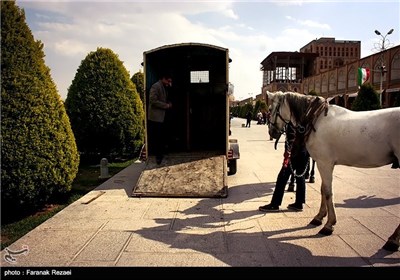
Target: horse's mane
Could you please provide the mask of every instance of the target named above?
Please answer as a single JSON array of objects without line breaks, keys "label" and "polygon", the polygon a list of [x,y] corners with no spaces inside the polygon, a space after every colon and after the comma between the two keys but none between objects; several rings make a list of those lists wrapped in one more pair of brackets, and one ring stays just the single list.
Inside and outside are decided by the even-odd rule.
[{"label": "horse's mane", "polygon": [[288,105],[292,115],[297,123],[305,128],[305,137],[306,139],[313,129],[315,132],[314,124],[319,115],[324,111],[326,116],[328,108],[328,103],[325,98],[321,97],[322,96],[306,95],[300,94],[296,92],[285,92],[284,97]]}]

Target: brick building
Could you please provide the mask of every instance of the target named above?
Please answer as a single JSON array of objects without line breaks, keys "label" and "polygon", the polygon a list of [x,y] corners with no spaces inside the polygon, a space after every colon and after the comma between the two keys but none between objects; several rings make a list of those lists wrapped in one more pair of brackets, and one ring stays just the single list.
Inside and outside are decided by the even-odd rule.
[{"label": "brick building", "polygon": [[[358,67],[369,68],[371,72],[370,78],[367,82],[371,83],[378,92],[383,91],[382,102],[383,107],[392,107],[395,95],[400,94],[400,45],[360,59],[361,41],[354,41],[336,40],[332,38],[322,38],[312,41],[300,49],[300,52],[273,52],[261,62],[261,71],[263,71],[262,92],[256,96],[256,100],[266,101],[266,91],[294,91],[306,94],[313,90],[333,103],[349,108],[358,91],[357,76]],[[386,66],[384,74],[381,68],[382,64]]]},{"label": "brick building", "polygon": [[300,49],[300,53],[314,53],[318,54],[312,68],[313,75],[318,74],[327,70],[334,68],[343,66],[346,64],[359,60],[361,57],[361,41],[336,40],[335,38],[328,38],[324,37],[324,38],[317,39],[312,41]]}]

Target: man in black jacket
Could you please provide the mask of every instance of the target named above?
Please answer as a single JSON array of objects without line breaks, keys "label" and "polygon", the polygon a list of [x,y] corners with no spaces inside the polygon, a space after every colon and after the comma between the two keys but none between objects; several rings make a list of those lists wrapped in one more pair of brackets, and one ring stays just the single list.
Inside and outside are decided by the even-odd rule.
[{"label": "man in black jacket", "polygon": [[294,203],[287,205],[289,209],[297,211],[303,211],[303,203],[305,203],[305,175],[309,159],[309,155],[306,149],[304,141],[299,136],[296,140],[296,133],[289,123],[286,128],[286,136],[284,158],[283,164],[277,178],[276,184],[271,203],[260,207],[259,210],[264,212],[279,211],[279,207],[282,203],[285,187],[292,173],[294,173],[296,178],[296,198]]}]

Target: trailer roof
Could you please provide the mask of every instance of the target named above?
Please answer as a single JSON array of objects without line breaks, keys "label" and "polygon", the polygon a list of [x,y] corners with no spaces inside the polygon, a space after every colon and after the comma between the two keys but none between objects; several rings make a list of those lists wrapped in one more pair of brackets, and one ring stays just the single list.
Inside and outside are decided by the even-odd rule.
[{"label": "trailer roof", "polygon": [[187,42],[189,43],[182,43],[166,45],[153,49],[149,50],[144,52],[144,54],[147,54],[161,50],[171,48],[181,47],[190,46],[196,46],[212,48],[223,51],[228,51],[228,49],[214,45],[209,44],[199,43]]}]

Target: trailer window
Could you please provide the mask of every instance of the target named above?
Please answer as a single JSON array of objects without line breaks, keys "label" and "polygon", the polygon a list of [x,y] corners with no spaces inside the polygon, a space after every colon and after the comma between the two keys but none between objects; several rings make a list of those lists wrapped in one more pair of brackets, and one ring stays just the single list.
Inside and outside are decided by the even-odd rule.
[{"label": "trailer window", "polygon": [[190,74],[191,83],[209,83],[209,71],[191,71]]}]

